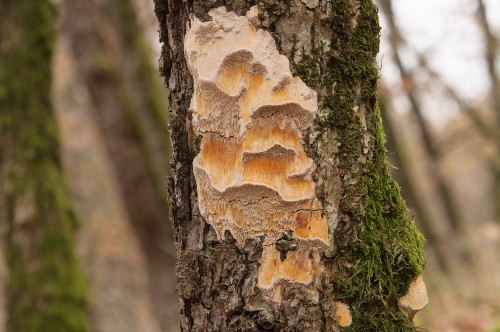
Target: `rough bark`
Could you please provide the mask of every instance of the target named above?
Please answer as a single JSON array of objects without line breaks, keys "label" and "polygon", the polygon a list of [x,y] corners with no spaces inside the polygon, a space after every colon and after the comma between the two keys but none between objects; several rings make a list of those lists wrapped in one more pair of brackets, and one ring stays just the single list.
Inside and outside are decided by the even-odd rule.
[{"label": "rough bark", "polygon": [[168,173],[168,136],[161,125],[166,119],[162,95],[155,84],[155,78],[131,1],[127,0],[94,1],[74,0],[63,2],[63,30],[70,41],[74,56],[78,65],[77,69],[88,90],[92,100],[92,114],[103,138],[109,156],[114,168],[132,225],[139,237],[148,266],[149,289],[156,317],[165,330],[169,320],[174,318],[168,314],[173,305],[172,300],[174,273],[172,233],[168,220],[168,207],[166,203],[163,184]]},{"label": "rough bark", "polygon": [[[421,274],[423,267],[423,239],[416,229],[395,182],[390,177],[385,159],[384,136],[375,96],[378,73],[375,62],[379,41],[378,11],[371,1],[177,1],[155,0],[156,11],[160,24],[160,40],[163,44],[161,71],[170,90],[169,123],[173,151],[168,191],[178,259],[177,269],[182,331],[252,331],[259,330],[310,331],[337,330],[344,326],[353,331],[394,330],[414,330],[413,322],[398,308],[397,302],[407,291],[411,281]],[[293,73],[317,93],[318,110],[314,124],[301,136],[305,150],[316,166],[313,178],[316,184],[315,194],[321,202],[329,230],[330,247],[320,252],[324,271],[315,275],[309,284],[285,281],[272,288],[273,297],[257,283],[265,236],[248,237],[243,244],[228,230],[222,236],[203,218],[193,165],[194,158],[199,155],[203,140],[192,125],[196,121],[190,108],[194,83],[186,62],[184,39],[190,24],[191,15],[202,21],[210,21],[209,9],[223,7],[243,17],[253,5],[258,5],[261,28],[271,33],[280,52],[289,59]],[[296,240],[296,234],[283,232],[282,241]],[[294,254],[284,250],[284,259]]]},{"label": "rough bark", "polygon": [[73,234],[77,225],[77,219],[69,201],[63,176],[58,133],[51,101],[51,61],[55,36],[55,11],[50,1],[7,1],[0,2],[0,190],[0,222],[2,242],[9,274],[7,289],[8,331],[86,331],[86,286],[75,255]]}]

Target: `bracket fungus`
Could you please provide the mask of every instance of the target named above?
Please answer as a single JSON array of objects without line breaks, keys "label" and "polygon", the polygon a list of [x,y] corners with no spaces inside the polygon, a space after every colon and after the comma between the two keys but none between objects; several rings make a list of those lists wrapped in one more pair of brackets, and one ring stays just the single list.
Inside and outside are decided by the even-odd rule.
[{"label": "bracket fungus", "polygon": [[410,284],[407,294],[398,300],[398,305],[403,312],[407,313],[412,320],[416,313],[421,310],[427,305],[428,301],[428,296],[425,284],[421,275],[413,281]]},{"label": "bracket fungus", "polygon": [[335,310],[337,322],[341,327],[347,327],[351,325],[352,323],[352,316],[348,305],[344,303],[340,302],[335,302]]},{"label": "bracket fungus", "polygon": [[195,134],[202,136],[200,151],[193,163],[201,214],[215,230],[219,239],[224,239],[224,231],[230,231],[240,249],[248,237],[265,236],[258,274],[258,286],[269,290],[282,281],[310,283],[315,275],[324,270],[319,253],[329,247],[328,225],[324,216],[322,205],[315,195],[315,184],[312,178],[315,163],[306,155],[302,142],[302,131],[311,126],[317,110],[316,92],[307,87],[301,79],[292,75],[288,59],[279,53],[272,37],[267,31],[258,28],[257,8],[253,7],[246,16],[239,16],[221,7],[208,12],[212,20],[203,23],[194,16],[185,37],[185,55],[189,69],[194,79],[194,91],[190,107],[193,114],[192,126]]}]

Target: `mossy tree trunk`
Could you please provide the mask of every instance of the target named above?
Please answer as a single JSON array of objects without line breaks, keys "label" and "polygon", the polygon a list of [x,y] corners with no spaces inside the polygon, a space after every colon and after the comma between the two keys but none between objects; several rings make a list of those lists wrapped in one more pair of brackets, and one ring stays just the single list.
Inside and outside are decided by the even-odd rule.
[{"label": "mossy tree trunk", "polygon": [[[338,309],[338,303],[348,304],[353,322],[345,329],[355,331],[403,331],[416,329],[410,319],[398,309],[397,302],[407,291],[410,282],[422,273],[424,264],[423,251],[423,238],[417,230],[401,197],[399,188],[388,173],[381,120],[375,97],[378,75],[375,59],[379,46],[378,12],[371,0],[308,1],[304,0],[222,1],[197,1],[155,0],[157,14],[160,24],[160,40],[163,44],[160,70],[170,90],[169,126],[173,148],[168,194],[176,239],[178,288],[182,331],[228,330],[323,331],[337,330],[346,325]],[[184,41],[192,15],[202,21],[210,21],[209,10],[222,6],[243,17],[252,5],[258,5],[260,28],[268,31],[274,39],[279,52],[287,57],[294,74],[317,92],[318,110],[314,123],[301,137],[306,151],[316,166],[313,176],[316,186],[316,195],[322,204],[330,235],[330,247],[321,253],[321,261],[325,268],[307,285],[296,282],[284,282],[279,289],[273,289],[280,294],[272,300],[258,284],[259,260],[264,249],[260,237],[248,238],[242,247],[226,232],[225,239],[220,239],[200,211],[200,196],[193,170],[193,160],[200,152],[200,139],[192,129],[193,112],[190,108],[195,82],[189,71],[184,53]]]},{"label": "mossy tree trunk", "polygon": [[63,3],[63,32],[70,42],[77,65],[77,69],[90,95],[92,104],[92,113],[115,171],[130,220],[142,246],[143,252],[147,261],[148,285],[156,319],[165,330],[168,325],[169,312],[176,302],[172,300],[174,273],[174,265],[172,231],[168,221],[168,207],[165,197],[164,185],[168,172],[169,139],[165,124],[166,120],[166,95],[153,65],[131,0],[108,0],[102,1],[72,0]]},{"label": "mossy tree trunk", "polygon": [[69,202],[63,175],[57,127],[51,101],[51,59],[55,36],[55,11],[50,1],[6,0],[0,3],[0,220],[2,242],[9,275],[7,290],[8,331],[86,331],[86,286],[75,255],[74,244],[74,232],[77,225],[77,219]]}]

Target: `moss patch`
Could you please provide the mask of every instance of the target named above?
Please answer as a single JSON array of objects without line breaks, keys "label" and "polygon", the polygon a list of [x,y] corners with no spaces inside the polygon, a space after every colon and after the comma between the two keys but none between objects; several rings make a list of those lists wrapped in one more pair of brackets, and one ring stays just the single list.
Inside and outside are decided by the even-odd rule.
[{"label": "moss patch", "polygon": [[334,233],[338,250],[334,259],[342,263],[332,274],[335,296],[350,305],[353,313],[353,325],[347,330],[358,331],[410,331],[415,329],[412,322],[397,308],[397,300],[406,293],[409,283],[422,273],[424,264],[423,249],[423,237],[417,230],[401,197],[399,187],[389,174],[385,157],[384,136],[377,107],[372,117],[372,125],[377,134],[370,140],[375,157],[364,165],[362,181],[357,187],[365,191],[364,200],[361,206],[352,205],[347,207],[351,199],[347,198],[341,203],[343,212],[349,211],[353,229],[344,224]]},{"label": "moss patch", "polygon": [[[378,71],[375,61],[379,46],[379,28],[377,7],[369,0],[361,0],[357,10],[352,7],[351,0],[336,1],[332,16],[324,20],[323,24],[331,27],[335,33],[328,54],[328,72],[321,90],[333,92],[322,96],[322,108],[330,110],[325,120],[319,122],[319,127],[336,131],[340,145],[338,153],[341,172],[357,180],[354,185],[346,185],[340,204],[340,223],[335,233],[337,251],[334,258],[336,268],[332,274],[335,297],[350,305],[353,315],[353,324],[347,330],[358,331],[400,331],[414,330],[413,323],[397,308],[397,300],[406,293],[409,283],[422,272],[424,264],[422,235],[418,232],[401,197],[399,188],[389,174],[384,145],[385,139],[379,110],[376,105],[375,94],[377,87]],[[363,109],[365,113],[366,126],[370,136],[368,154],[363,152],[364,127],[360,117]],[[367,160],[359,166],[363,156]],[[356,26],[352,25],[355,16]]]}]

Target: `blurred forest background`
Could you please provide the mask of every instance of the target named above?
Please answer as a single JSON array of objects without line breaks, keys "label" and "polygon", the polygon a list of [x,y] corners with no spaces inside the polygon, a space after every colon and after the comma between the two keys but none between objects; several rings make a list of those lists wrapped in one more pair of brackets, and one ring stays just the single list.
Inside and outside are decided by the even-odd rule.
[{"label": "blurred forest background", "polygon": [[[175,254],[164,189],[169,167],[169,141],[166,121],[168,94],[158,73],[157,63],[160,47],[152,0],[53,0],[57,15],[52,16],[56,27],[51,69],[51,95],[60,143],[61,159],[70,199],[79,222],[75,237],[75,248],[87,285],[90,330],[106,332],[159,331],[177,331],[177,298],[175,294]],[[493,0],[450,0],[432,1],[378,0],[382,29],[381,51],[379,57],[381,72],[379,102],[383,115],[392,172],[398,183],[420,230],[426,237],[427,264],[424,277],[430,297],[429,305],[416,316],[416,325],[430,331],[500,331],[500,2]],[[6,300],[13,287],[9,272],[14,264],[9,255],[11,241],[4,241],[0,270],[0,331],[16,317]],[[17,34],[16,25],[8,23],[0,6],[0,112],[9,111],[3,104],[7,85],[15,81],[6,76],[9,34]],[[4,181],[10,135],[30,129],[2,127],[1,120],[8,119],[8,114],[0,114],[0,165],[0,182]],[[28,202],[15,213],[31,214]],[[7,195],[6,185],[0,183],[0,194]],[[2,238],[8,228],[1,224]]]}]

